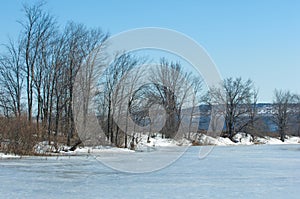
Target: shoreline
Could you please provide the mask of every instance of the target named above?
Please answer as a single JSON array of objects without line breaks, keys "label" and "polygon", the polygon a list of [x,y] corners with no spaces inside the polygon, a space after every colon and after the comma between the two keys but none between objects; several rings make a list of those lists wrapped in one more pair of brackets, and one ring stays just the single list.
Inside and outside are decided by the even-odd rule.
[{"label": "shoreline", "polygon": [[[55,153],[38,153],[30,155],[17,155],[1,152],[0,150],[0,160],[4,160],[19,159],[30,157],[69,157],[71,156],[76,157],[93,155],[102,154],[110,154],[108,153],[115,154],[120,154],[143,153],[150,153],[153,151],[141,150],[142,149],[133,150],[122,148],[107,146],[100,146],[96,147],[80,147],[73,151],[64,152],[62,151]],[[204,147],[208,146],[215,147],[227,147],[250,146],[260,146],[267,145],[265,146],[284,145],[300,145],[300,143],[298,142],[282,142],[280,143],[253,143],[249,144],[237,143],[224,145],[216,144],[206,144],[192,145],[192,142],[188,145],[177,145],[163,146],[159,146],[151,147],[146,145],[146,150],[148,148],[147,147],[152,148],[156,151],[156,149],[162,148],[183,147],[181,148],[187,147],[185,148],[194,147]],[[293,138],[298,138],[300,141],[300,137],[293,136]]]}]

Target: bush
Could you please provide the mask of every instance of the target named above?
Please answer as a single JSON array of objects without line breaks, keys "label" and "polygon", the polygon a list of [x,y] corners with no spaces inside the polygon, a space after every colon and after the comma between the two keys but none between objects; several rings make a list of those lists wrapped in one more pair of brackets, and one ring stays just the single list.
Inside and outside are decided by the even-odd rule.
[{"label": "bush", "polygon": [[21,155],[29,155],[34,153],[33,149],[35,144],[37,143],[38,137],[36,126],[37,125],[31,124],[33,123],[30,124],[25,117],[13,118],[2,118],[4,117],[0,118],[0,141],[1,143],[0,150],[6,153],[11,153]]}]

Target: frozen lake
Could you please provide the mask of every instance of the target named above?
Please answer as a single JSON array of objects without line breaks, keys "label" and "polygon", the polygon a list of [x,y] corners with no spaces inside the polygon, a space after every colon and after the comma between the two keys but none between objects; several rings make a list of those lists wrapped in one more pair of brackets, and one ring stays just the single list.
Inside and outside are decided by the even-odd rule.
[{"label": "frozen lake", "polygon": [[[0,198],[131,198],[247,198],[300,198],[300,145],[261,145],[259,146],[251,146],[215,147],[211,153],[204,159],[198,159],[199,147],[192,147],[178,160],[166,168],[154,172],[139,174],[125,173],[108,168],[102,164],[92,156],[52,157],[34,157],[11,160],[0,160]],[[158,161],[168,156],[168,151],[158,155]],[[142,155],[140,153],[132,153],[131,158]],[[125,159],[120,161],[126,163]]]}]

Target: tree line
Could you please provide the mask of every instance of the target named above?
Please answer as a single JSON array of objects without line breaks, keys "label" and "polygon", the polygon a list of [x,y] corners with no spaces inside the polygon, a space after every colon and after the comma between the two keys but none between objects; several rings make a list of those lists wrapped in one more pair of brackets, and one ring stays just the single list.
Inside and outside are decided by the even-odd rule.
[{"label": "tree line", "polygon": [[[233,141],[235,141],[233,138],[237,133],[242,132],[250,134],[253,138],[256,136],[264,136],[270,133],[264,127],[264,122],[258,112],[258,89],[256,89],[252,80],[244,80],[241,78],[227,78],[217,87],[211,88],[208,93],[204,98],[204,101],[208,104],[221,104],[223,108],[219,108],[216,113],[212,113],[212,119],[220,115],[224,115],[225,125],[224,123],[225,128],[221,135],[229,138]],[[273,133],[273,136],[279,136],[281,141],[284,141],[287,134],[299,135],[300,114],[299,110],[300,106],[299,95],[286,90],[281,90],[275,89],[273,98],[273,102],[271,106],[271,112],[270,121],[276,126],[277,134]]]},{"label": "tree line", "polygon": [[[138,142],[138,132],[145,131],[151,136],[157,132],[168,138],[175,138],[179,133],[191,141],[198,132],[199,122],[194,123],[194,116],[199,115],[199,104],[205,104],[212,106],[218,104],[223,106],[212,114],[212,131],[214,131],[214,120],[222,114],[225,118],[225,130],[222,135],[232,139],[237,132],[246,132],[254,135],[255,130],[259,124],[257,122],[257,107],[258,91],[251,80],[245,81],[241,78],[227,78],[219,85],[204,92],[203,81],[191,73],[186,72],[179,62],[173,62],[162,58],[156,67],[146,70],[139,69],[140,65],[147,63],[147,59],[126,53],[117,54],[112,63],[106,63],[105,46],[109,34],[98,28],[88,28],[84,25],[69,21],[64,27],[60,27],[56,21],[54,16],[43,10],[43,3],[31,6],[24,5],[24,19],[19,22],[22,28],[19,36],[16,41],[11,40],[6,44],[0,58],[0,109],[1,113],[0,130],[1,149],[10,152],[25,154],[32,150],[36,143],[45,140],[57,147],[57,143],[63,143],[69,146],[84,138],[78,136],[78,131],[86,131],[89,124],[89,105],[92,99],[96,104],[97,122],[105,134],[101,137],[87,137],[85,141],[98,139],[100,143],[108,143],[120,147],[129,147],[130,143]],[[299,97],[287,91],[276,90],[274,94],[274,121],[278,127],[278,132],[283,142],[287,132],[289,119],[291,114],[298,114]],[[83,109],[82,122],[84,128],[78,129],[75,124],[77,117],[74,113],[74,108]],[[96,64],[100,64],[102,68],[106,68],[101,77],[97,79],[92,75],[97,69]],[[96,81],[99,87],[95,90],[92,86],[91,81]],[[80,100],[80,107],[73,107],[76,100]],[[164,110],[164,118],[161,117],[160,109]],[[147,72],[147,82],[142,78]],[[97,135],[97,128],[93,132]],[[148,129],[142,128],[148,125]]]},{"label": "tree line", "polygon": [[[4,45],[5,52],[1,54],[0,63],[0,82],[1,86],[0,95],[0,103],[2,114],[2,127],[6,129],[9,123],[11,127],[18,123],[18,129],[8,129],[2,131],[14,136],[10,136],[10,142],[14,142],[17,144],[23,142],[17,132],[29,131],[25,128],[29,128],[35,139],[46,139],[50,141],[59,133],[66,137],[65,141],[69,146],[75,131],[72,111],[73,91],[73,86],[76,74],[80,66],[88,54],[97,46],[105,41],[108,35],[99,29],[89,29],[82,24],[71,22],[67,23],[64,28],[58,26],[54,16],[43,10],[43,4],[37,4],[33,6],[24,5],[24,19],[19,22],[22,28],[19,37],[17,41],[10,40],[8,44]],[[10,124],[12,118],[14,122]]]}]

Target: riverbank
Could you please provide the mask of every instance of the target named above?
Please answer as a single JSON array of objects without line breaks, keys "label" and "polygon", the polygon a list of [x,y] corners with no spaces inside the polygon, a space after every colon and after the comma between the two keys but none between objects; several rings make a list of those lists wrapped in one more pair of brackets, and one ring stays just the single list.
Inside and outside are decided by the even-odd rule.
[{"label": "riverbank", "polygon": [[[251,145],[275,145],[296,144],[300,144],[300,137],[294,136],[287,136],[284,142],[277,138],[265,136],[265,137],[253,137],[248,134],[242,133],[238,133],[234,138],[235,142],[234,142],[228,138],[218,137],[215,138],[204,134],[198,136],[197,140],[192,141],[184,138],[176,140],[174,139],[165,139],[160,135],[148,139],[148,136],[141,136],[136,144],[135,149],[131,150],[126,148],[121,148],[110,146],[78,147],[73,151],[68,150],[69,147],[63,145],[59,146],[59,150],[52,145],[49,145],[48,142],[41,142],[35,146],[35,156],[76,156],[92,154],[111,153],[123,153],[146,152],[150,152],[158,149],[164,147],[176,147],[180,146],[184,147],[193,146],[205,146],[209,145],[220,146],[228,146]],[[22,156],[11,154],[0,153],[0,159],[17,159],[22,157]]]}]

